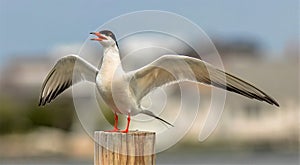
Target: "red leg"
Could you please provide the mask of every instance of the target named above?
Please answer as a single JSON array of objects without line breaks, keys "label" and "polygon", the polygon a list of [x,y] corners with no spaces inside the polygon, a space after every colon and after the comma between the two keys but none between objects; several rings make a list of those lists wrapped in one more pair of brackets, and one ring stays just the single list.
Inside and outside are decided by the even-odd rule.
[{"label": "red leg", "polygon": [[118,115],[115,113],[114,117],[115,121],[114,126],[114,130],[118,130]]},{"label": "red leg", "polygon": [[130,114],[128,114],[127,121],[126,129],[120,132],[127,133],[128,133],[130,123],[131,117],[130,119]]},{"label": "red leg", "polygon": [[119,131],[118,126],[118,116],[115,112],[114,117],[115,121],[114,125],[114,129],[112,130],[108,130],[105,132],[118,132]]}]

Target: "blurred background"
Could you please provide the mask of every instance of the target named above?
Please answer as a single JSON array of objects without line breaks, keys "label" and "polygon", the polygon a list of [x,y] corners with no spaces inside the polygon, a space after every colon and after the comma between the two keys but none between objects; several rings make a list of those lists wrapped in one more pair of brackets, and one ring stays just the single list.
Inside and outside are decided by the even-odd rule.
[{"label": "blurred background", "polygon": [[[0,164],[93,164],[93,141],[86,133],[80,124],[74,108],[71,91],[66,92],[51,104],[42,108],[37,106],[40,89],[45,77],[58,58],[71,53],[78,54],[81,46],[88,37],[90,31],[97,29],[100,25],[117,16],[139,10],[160,10],[173,12],[188,18],[202,28],[213,41],[221,57],[226,71],[230,72],[255,84],[277,100],[280,105],[280,109],[263,103],[243,98],[231,93],[227,95],[225,110],[217,128],[205,142],[198,142],[199,126],[209,106],[204,100],[210,92],[208,87],[199,87],[204,101],[200,106],[201,112],[194,125],[185,137],[177,144],[171,148],[157,155],[157,164],[299,164],[299,112],[300,108],[299,101],[299,1],[295,0],[279,1],[264,1],[254,0],[246,2],[241,2],[237,0],[226,1],[184,1],[170,0],[161,2],[157,0],[147,2],[135,1],[63,1],[54,0],[50,1],[29,0],[25,1],[7,0],[0,0],[0,130]],[[113,115],[108,113],[107,118],[113,123]],[[173,104],[176,105],[176,97]]]}]

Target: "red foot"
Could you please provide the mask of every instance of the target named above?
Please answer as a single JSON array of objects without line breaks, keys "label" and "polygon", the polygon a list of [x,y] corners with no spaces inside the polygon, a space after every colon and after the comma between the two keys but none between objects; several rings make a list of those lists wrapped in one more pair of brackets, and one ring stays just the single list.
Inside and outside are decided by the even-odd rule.
[{"label": "red foot", "polygon": [[116,113],[114,115],[115,122],[114,125],[114,129],[112,130],[108,130],[104,132],[119,132],[120,130],[118,128],[118,117]]},{"label": "red foot", "polygon": [[128,130],[124,129],[126,130],[121,130],[120,132],[124,133],[128,133]]},{"label": "red foot", "polygon": [[127,122],[126,129],[119,132],[125,133],[128,133],[130,123],[131,117],[130,119],[130,115],[128,115],[127,120]]},{"label": "red foot", "polygon": [[129,114],[127,118],[127,122],[126,129],[124,130],[119,130],[117,126],[118,126],[118,117],[116,113],[115,114],[115,120],[114,129],[112,130],[108,130],[104,132],[117,132],[128,133],[129,129],[130,121],[131,119]]},{"label": "red foot", "polygon": [[117,128],[112,129],[114,130],[107,130],[104,132],[117,132],[121,131]]}]

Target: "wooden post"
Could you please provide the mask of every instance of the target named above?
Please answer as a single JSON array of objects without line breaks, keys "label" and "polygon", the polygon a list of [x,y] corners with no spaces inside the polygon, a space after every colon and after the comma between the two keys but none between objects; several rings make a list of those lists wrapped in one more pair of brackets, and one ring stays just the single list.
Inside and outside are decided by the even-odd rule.
[{"label": "wooden post", "polygon": [[96,131],[94,135],[95,139],[94,165],[149,165],[155,165],[155,151],[154,147],[155,143],[155,132],[148,132],[134,131],[126,133],[116,132],[112,132]]}]

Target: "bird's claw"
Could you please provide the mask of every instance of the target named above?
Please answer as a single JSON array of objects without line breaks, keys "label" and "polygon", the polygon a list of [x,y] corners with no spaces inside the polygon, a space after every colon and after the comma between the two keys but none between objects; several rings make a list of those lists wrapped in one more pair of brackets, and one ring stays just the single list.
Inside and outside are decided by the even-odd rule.
[{"label": "bird's claw", "polygon": [[124,130],[119,131],[123,133],[128,133],[128,129],[126,129]]},{"label": "bird's claw", "polygon": [[112,130],[107,130],[104,132],[115,132],[128,133],[129,130],[128,129],[122,130],[118,129],[114,129]]},{"label": "bird's claw", "polygon": [[119,132],[121,131],[117,128],[112,129],[114,130],[107,130],[104,132]]}]

